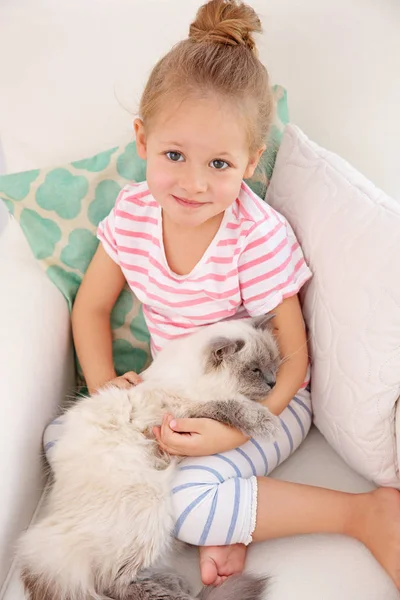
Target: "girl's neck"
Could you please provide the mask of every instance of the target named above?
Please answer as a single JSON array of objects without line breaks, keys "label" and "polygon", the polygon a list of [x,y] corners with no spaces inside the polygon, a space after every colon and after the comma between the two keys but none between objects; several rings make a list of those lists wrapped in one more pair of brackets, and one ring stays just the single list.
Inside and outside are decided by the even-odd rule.
[{"label": "girl's neck", "polygon": [[178,225],[169,219],[167,214],[164,211],[162,223],[163,224],[162,231],[165,256],[167,262],[170,269],[178,275],[188,275],[196,266],[202,258],[218,232],[224,216],[224,211],[199,226],[190,228]]},{"label": "girl's neck", "polygon": [[171,220],[166,212],[162,210],[163,234],[165,235],[166,231],[169,236],[178,236],[182,238],[187,237],[207,235],[208,232],[217,232],[224,217],[225,211],[218,214],[201,224],[197,226],[190,227],[178,224]]}]

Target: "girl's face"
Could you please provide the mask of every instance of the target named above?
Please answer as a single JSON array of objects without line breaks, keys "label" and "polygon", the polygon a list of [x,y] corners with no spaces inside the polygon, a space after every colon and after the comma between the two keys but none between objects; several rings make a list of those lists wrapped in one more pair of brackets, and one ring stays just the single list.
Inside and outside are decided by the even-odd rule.
[{"label": "girl's face", "polygon": [[187,227],[196,227],[220,215],[234,202],[239,193],[242,179],[252,176],[264,148],[260,148],[252,157],[249,153],[245,122],[238,115],[231,104],[215,96],[208,96],[197,100],[189,99],[165,109],[154,121],[149,131],[145,130],[143,122],[137,118],[134,123],[138,153],[142,158],[147,160],[147,180],[150,192],[171,220],[177,225]]}]

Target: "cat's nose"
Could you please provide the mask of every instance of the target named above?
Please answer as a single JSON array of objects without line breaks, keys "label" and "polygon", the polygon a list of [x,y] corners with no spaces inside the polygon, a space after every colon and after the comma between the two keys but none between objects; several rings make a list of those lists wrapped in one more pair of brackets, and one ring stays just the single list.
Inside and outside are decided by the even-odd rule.
[{"label": "cat's nose", "polygon": [[272,389],[276,384],[276,378],[271,375],[270,373],[266,376],[265,377],[265,381],[269,386]]},{"label": "cat's nose", "polygon": [[276,383],[276,378],[274,373],[268,372],[270,373],[265,373],[264,376],[265,383],[268,384],[272,391],[273,386],[274,388]]}]

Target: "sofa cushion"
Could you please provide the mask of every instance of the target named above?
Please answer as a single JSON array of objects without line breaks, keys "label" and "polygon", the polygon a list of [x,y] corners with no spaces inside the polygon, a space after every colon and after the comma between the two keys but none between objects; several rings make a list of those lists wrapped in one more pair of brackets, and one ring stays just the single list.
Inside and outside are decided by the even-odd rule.
[{"label": "sofa cushion", "polygon": [[60,293],[51,283],[37,263],[17,223],[8,217],[8,222],[0,236],[0,280],[5,283],[0,296],[0,437],[1,441],[0,466],[1,495],[0,508],[0,589],[11,563],[16,537],[28,526],[41,495],[45,480],[41,440],[44,427],[56,414],[60,401],[73,389],[74,381],[73,357],[68,310],[64,299]]},{"label": "sofa cushion", "polygon": [[316,425],[339,454],[358,472],[380,484],[400,487],[396,434],[395,409],[400,392],[400,281],[398,263],[400,252],[400,205],[378,189],[344,160],[312,143],[297,127],[289,125],[284,134],[271,183],[267,193],[267,201],[287,218],[295,231],[314,276],[306,286],[303,295],[305,316],[309,332],[312,358],[312,396]]}]

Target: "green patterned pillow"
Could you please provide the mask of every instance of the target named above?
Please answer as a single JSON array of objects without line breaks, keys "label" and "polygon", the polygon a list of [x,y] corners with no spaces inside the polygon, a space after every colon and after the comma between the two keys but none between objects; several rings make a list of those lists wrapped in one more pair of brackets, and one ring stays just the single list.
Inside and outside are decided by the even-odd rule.
[{"label": "green patterned pillow", "polygon": [[[20,224],[35,256],[40,262],[47,274],[64,295],[71,310],[78,287],[96,249],[98,242],[96,235],[97,225],[111,210],[120,191],[129,181],[144,181],[146,173],[146,163],[137,156],[135,141],[107,150],[90,158],[74,162],[61,167],[29,171],[15,174],[0,176],[0,197]],[[150,360],[149,335],[144,319],[141,305],[127,286],[121,293],[113,310],[111,320],[113,335],[113,353],[116,372],[121,374],[129,370],[140,372]],[[286,91],[280,86],[273,87],[277,108],[267,149],[263,155],[260,167],[261,176],[257,176],[247,182],[259,196],[265,197],[266,187],[274,165],[276,155],[288,117]]]}]

